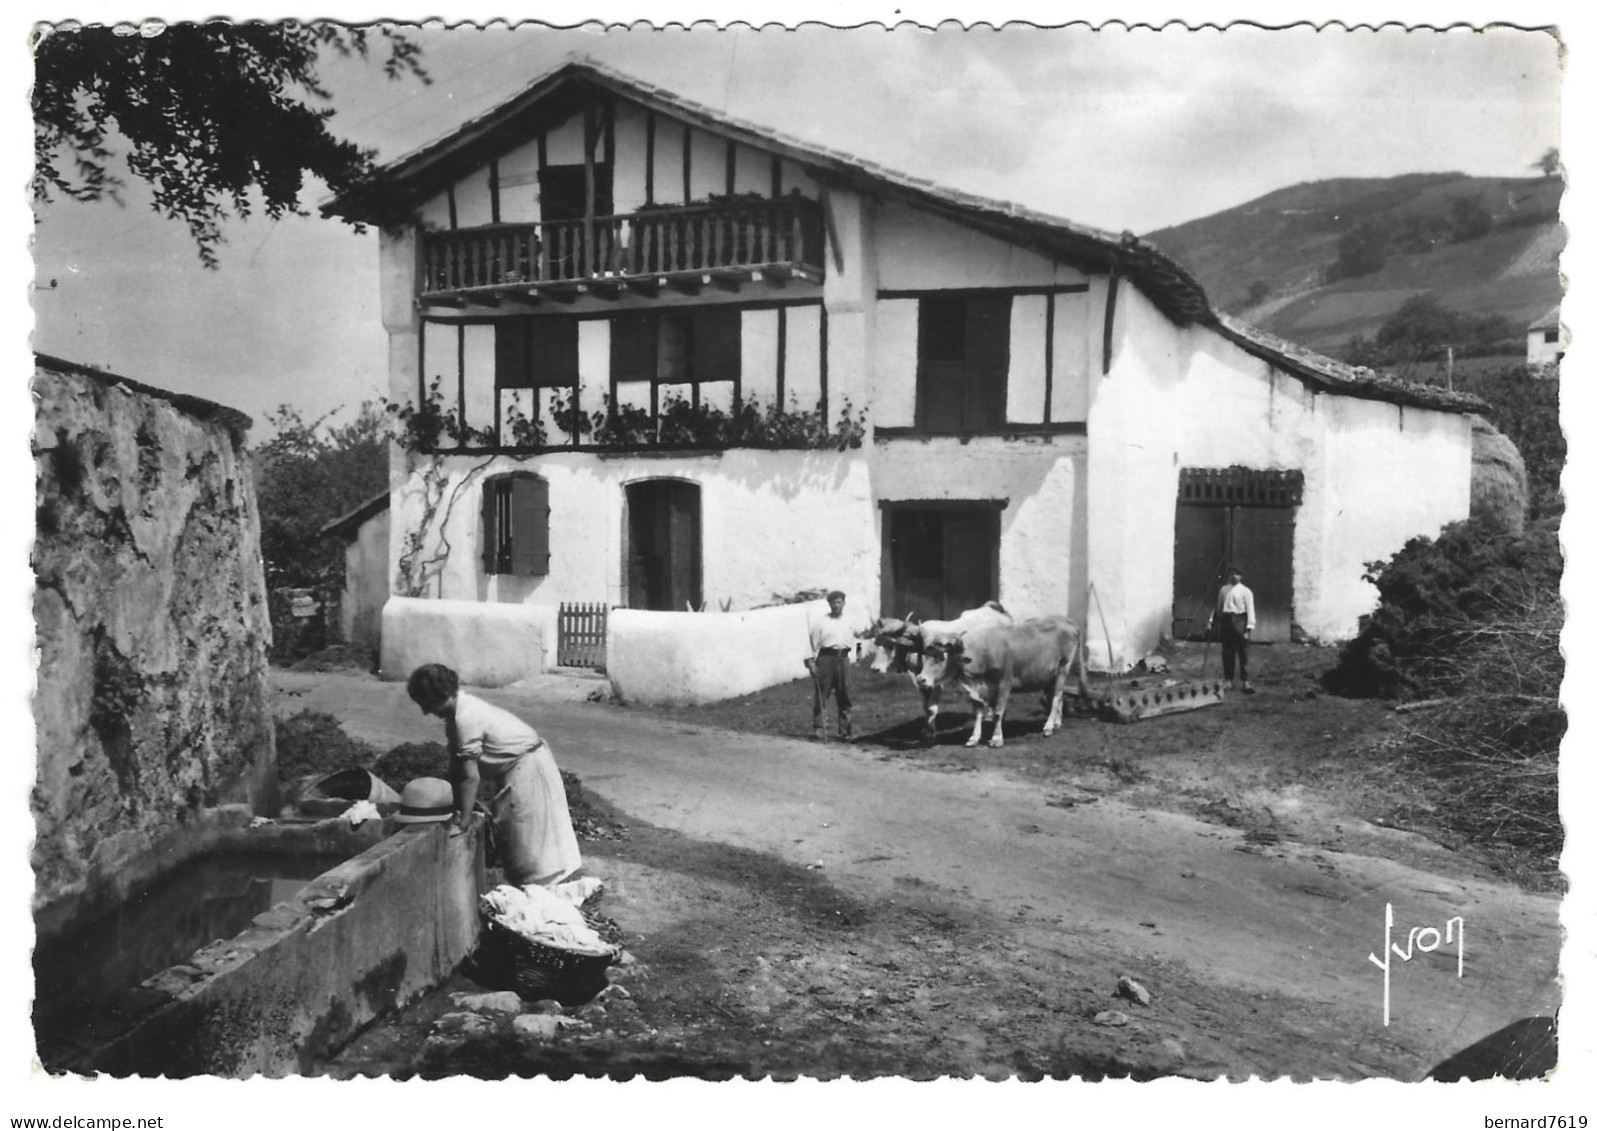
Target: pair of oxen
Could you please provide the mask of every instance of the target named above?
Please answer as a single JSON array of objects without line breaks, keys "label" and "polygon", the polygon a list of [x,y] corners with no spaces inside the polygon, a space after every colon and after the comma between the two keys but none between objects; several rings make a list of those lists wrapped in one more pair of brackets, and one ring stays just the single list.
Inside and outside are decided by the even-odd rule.
[{"label": "pair of oxen", "polygon": [[1003,720],[1012,691],[1043,691],[1050,709],[1042,734],[1051,735],[1061,722],[1070,668],[1075,667],[1079,695],[1087,696],[1082,635],[1072,621],[1062,616],[1047,616],[1018,622],[995,600],[948,621],[879,619],[861,636],[875,647],[862,651],[860,661],[880,673],[898,671],[912,675],[922,698],[926,736],[934,741],[942,689],[954,687],[964,692],[972,704],[974,720],[967,747],[980,744],[986,715],[994,717],[989,746],[1003,747]]}]

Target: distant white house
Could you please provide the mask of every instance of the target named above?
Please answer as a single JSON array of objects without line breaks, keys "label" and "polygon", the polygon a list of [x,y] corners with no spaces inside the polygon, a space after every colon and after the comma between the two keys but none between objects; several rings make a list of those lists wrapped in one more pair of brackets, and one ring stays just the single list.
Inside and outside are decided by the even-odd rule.
[{"label": "distant white house", "polygon": [[[381,285],[394,402],[430,403],[450,427],[427,430],[393,461],[390,564],[396,598],[542,607],[582,601],[641,610],[751,610],[778,594],[841,587],[855,609],[938,618],[997,597],[1020,617],[1061,611],[1087,627],[1093,663],[1125,665],[1203,624],[1224,569],[1244,568],[1258,597],[1260,640],[1348,638],[1376,600],[1363,565],[1470,513],[1472,397],[1349,368],[1217,313],[1192,275],[1147,242],[946,188],[772,130],[584,61],[546,74],[508,102],[382,170],[372,184],[331,201],[326,212],[382,226]],[[726,426],[748,402],[780,406],[809,431]],[[815,427],[831,428],[835,442],[815,444]]]},{"label": "distant white house", "polygon": [[1560,319],[1560,307],[1555,307],[1528,327],[1526,365],[1535,368],[1557,365],[1561,361],[1568,344],[1566,333]]}]

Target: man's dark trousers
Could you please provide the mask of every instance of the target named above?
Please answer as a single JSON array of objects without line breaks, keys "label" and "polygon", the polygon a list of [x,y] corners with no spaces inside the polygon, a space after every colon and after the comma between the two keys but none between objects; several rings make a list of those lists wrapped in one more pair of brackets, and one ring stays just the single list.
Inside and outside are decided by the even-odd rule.
[{"label": "man's dark trousers", "polygon": [[848,669],[850,665],[850,654],[846,651],[823,650],[816,659],[814,674],[814,728],[823,734],[826,727],[826,708],[834,693],[837,699],[839,719],[839,734],[845,738],[851,735],[851,702],[848,683]]},{"label": "man's dark trousers", "polygon": [[1236,672],[1245,685],[1248,681],[1248,653],[1247,618],[1245,613],[1221,613],[1219,619],[1219,631],[1222,648],[1222,662],[1225,680],[1232,681]]}]

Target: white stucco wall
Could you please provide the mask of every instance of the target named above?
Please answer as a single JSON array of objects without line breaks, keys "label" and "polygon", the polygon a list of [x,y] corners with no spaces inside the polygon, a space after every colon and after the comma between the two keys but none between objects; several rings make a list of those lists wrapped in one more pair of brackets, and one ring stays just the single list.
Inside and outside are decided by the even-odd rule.
[{"label": "white stucco wall", "polygon": [[1344,398],[1321,398],[1325,425],[1322,539],[1317,546],[1300,543],[1293,565],[1302,574],[1318,563],[1316,582],[1297,619],[1309,635],[1326,639],[1341,639],[1356,633],[1358,617],[1372,610],[1379,596],[1375,587],[1362,580],[1366,563],[1388,558],[1413,536],[1435,537],[1447,523],[1467,518],[1470,510],[1471,430],[1468,416]]},{"label": "white stucco wall", "polygon": [[1075,268],[1056,263],[1036,253],[903,204],[885,201],[875,211],[876,254],[880,287],[887,290],[1064,285],[1086,283],[1086,276]]},{"label": "white stucco wall", "polygon": [[[707,703],[748,693],[805,676],[804,659],[809,653],[809,622],[828,613],[824,600],[734,613],[672,613],[617,609],[608,618],[606,668],[613,690],[626,702],[655,705]],[[861,595],[847,590],[849,597],[843,618],[855,632],[869,625]]]},{"label": "white stucco wall", "polygon": [[[1086,523],[1081,519],[1086,503],[1087,441],[1081,436],[1033,437],[1017,440],[979,437],[962,444],[958,439],[896,440],[884,444],[874,459],[873,478],[877,498],[882,501],[957,500],[1008,500],[1000,514],[999,591],[991,595],[1018,617],[1063,613],[1081,623],[1085,608]],[[882,614],[901,616],[910,610],[882,610]]]},{"label": "white stucco wall", "polygon": [[[1303,471],[1304,500],[1297,510],[1293,558],[1294,618],[1310,635],[1334,641],[1354,634],[1358,617],[1372,609],[1376,591],[1359,580],[1365,561],[1388,555],[1414,534],[1435,534],[1443,523],[1468,516],[1471,433],[1467,417],[1313,392],[1205,327],[1177,328],[1134,288],[1122,285],[1117,302],[1116,349],[1110,374],[1098,382],[1089,417],[1087,524],[1091,534],[1088,576],[1101,600],[1116,661],[1128,664],[1156,649],[1169,624],[1173,583],[1175,505],[1181,467],[1243,467]],[[1088,633],[1094,663],[1107,663],[1104,627],[1094,607]]]},{"label": "white stucco wall", "polygon": [[382,613],[381,673],[384,678],[402,680],[423,663],[442,663],[454,669],[463,683],[488,687],[504,686],[540,673],[546,668],[546,645],[554,647],[556,607],[496,604],[470,601],[414,599],[391,596]]},{"label": "white stucco wall", "polygon": [[363,522],[345,548],[345,584],[340,607],[340,626],[343,638],[350,645],[359,648],[373,648],[380,642],[382,610],[389,594],[390,584],[389,558],[390,516],[386,509]]},{"label": "white stucco wall", "polygon": [[[556,605],[562,601],[625,602],[625,580],[622,557],[625,485],[641,480],[676,477],[701,486],[703,594],[712,610],[727,600],[737,610],[770,602],[772,595],[835,587],[873,595],[878,591],[878,531],[866,457],[861,452],[740,450],[704,456],[620,455],[605,458],[589,453],[551,453],[523,460],[508,457],[441,457],[448,474],[440,497],[446,500],[427,529],[423,559],[435,557],[442,532],[448,543],[447,555],[427,572],[423,595],[465,602]],[[541,578],[482,573],[481,484],[485,478],[517,469],[531,470],[549,482],[551,571]],[[409,537],[425,513],[422,473],[414,469],[405,474],[396,495],[390,548],[397,571]]]},{"label": "white stucco wall", "polygon": [[1549,343],[1543,330],[1530,330],[1527,335],[1526,364],[1532,366],[1548,365],[1557,362],[1568,347],[1568,339],[1561,324],[1557,338]]}]

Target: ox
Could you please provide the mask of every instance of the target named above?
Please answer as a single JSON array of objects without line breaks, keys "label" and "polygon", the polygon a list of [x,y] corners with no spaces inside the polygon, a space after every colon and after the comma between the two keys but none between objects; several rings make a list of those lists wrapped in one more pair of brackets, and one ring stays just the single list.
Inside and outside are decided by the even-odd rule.
[{"label": "ox", "polygon": [[[978,628],[1013,624],[1013,619],[998,601],[989,601],[977,608],[965,611],[953,620],[914,621],[913,614],[906,620],[891,618],[877,620],[862,636],[873,642],[874,647],[863,652],[859,659],[877,673],[906,672],[916,679],[922,670],[924,653],[929,645],[961,639],[966,633]],[[935,740],[937,715],[940,702],[940,688],[935,684],[929,687],[919,684],[927,737]]]},{"label": "ox", "polygon": [[1082,636],[1073,622],[1062,616],[1049,616],[1016,624],[991,626],[970,631],[960,639],[928,644],[917,682],[925,693],[944,684],[961,686],[971,700],[974,716],[971,736],[965,745],[974,747],[980,742],[985,713],[993,713],[994,727],[989,746],[1003,746],[1002,724],[1011,693],[1016,690],[1051,692],[1051,706],[1042,734],[1050,736],[1060,723],[1070,666],[1075,662],[1079,694],[1087,696]]}]

